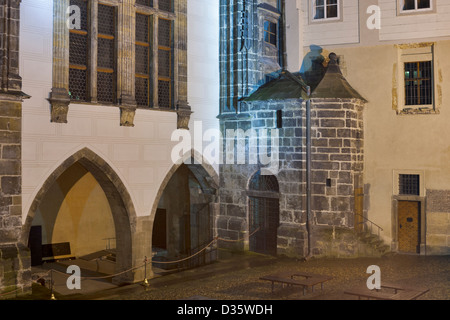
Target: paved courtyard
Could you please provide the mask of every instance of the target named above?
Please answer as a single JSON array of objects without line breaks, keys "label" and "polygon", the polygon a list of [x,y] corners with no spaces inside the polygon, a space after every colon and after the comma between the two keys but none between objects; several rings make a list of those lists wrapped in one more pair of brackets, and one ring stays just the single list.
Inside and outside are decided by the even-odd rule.
[{"label": "paved courtyard", "polygon": [[[145,288],[142,284],[137,284],[95,292],[91,294],[61,297],[64,299],[144,300],[214,299],[219,300],[353,300],[358,298],[343,293],[346,289],[359,285],[364,285],[370,275],[365,272],[370,265],[379,265],[381,272],[381,282],[394,282],[401,285],[425,287],[430,290],[417,300],[450,300],[450,256],[428,256],[402,255],[396,254],[379,258],[361,258],[349,259],[327,258],[314,258],[307,261],[287,258],[277,258],[250,253],[230,255],[213,264],[189,270],[162,276],[157,276],[149,281],[149,287]],[[272,273],[291,270],[302,271],[333,276],[332,280],[325,283],[322,291],[319,286],[313,292],[309,291],[305,296],[299,287],[282,287],[279,283],[271,293],[271,283],[258,280],[262,276]]]}]

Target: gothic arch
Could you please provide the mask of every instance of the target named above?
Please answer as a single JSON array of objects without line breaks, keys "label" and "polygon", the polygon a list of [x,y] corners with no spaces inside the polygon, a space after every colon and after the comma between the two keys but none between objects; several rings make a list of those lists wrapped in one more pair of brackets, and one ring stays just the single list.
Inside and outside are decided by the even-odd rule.
[{"label": "gothic arch", "polygon": [[[101,186],[106,196],[112,212],[116,233],[117,251],[116,272],[126,270],[132,268],[132,235],[135,230],[136,220],[136,214],[131,197],[122,181],[117,174],[107,162],[88,148],[83,148],[65,160],[45,181],[36,195],[28,211],[22,232],[21,242],[27,246],[29,234],[34,216],[39,206],[47,193],[56,181],[68,168],[77,163],[81,164],[85,169],[91,173]],[[131,274],[123,274],[118,281],[127,281]]]}]

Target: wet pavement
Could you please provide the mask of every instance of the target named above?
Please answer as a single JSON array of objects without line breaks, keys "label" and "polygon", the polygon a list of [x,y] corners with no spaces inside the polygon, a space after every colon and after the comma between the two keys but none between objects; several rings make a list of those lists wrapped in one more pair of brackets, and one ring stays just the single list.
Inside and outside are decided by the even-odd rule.
[{"label": "wet pavement", "polygon": [[[450,300],[450,256],[425,256],[393,254],[379,258],[354,258],[350,259],[326,258],[313,258],[308,261],[288,258],[278,258],[250,253],[229,254],[213,264],[158,277],[147,280],[150,286],[146,287],[141,283],[99,291],[95,293],[64,297],[67,299],[110,300],[199,300],[203,299],[224,300],[354,300],[359,298],[343,293],[349,288],[360,285],[364,285],[371,274],[366,273],[368,267],[372,265],[380,266],[381,276],[381,281],[391,282],[406,286],[423,287],[430,290],[417,300]],[[333,279],[325,283],[322,291],[319,285],[313,292],[309,291],[304,295],[302,289],[298,287],[283,287],[276,283],[272,294],[270,282],[259,280],[261,276],[279,272],[292,270],[332,276]]]}]

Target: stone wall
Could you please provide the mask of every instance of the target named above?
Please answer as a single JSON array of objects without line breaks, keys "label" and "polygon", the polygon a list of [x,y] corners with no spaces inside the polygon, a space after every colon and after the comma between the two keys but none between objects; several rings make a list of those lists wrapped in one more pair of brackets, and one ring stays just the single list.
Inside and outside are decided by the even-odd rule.
[{"label": "stone wall", "polygon": [[[354,189],[362,185],[363,155],[363,105],[359,99],[313,99],[311,110],[312,169],[311,174],[312,200],[310,222],[311,226],[334,226],[354,228]],[[225,143],[234,137],[229,137],[226,130],[231,129],[236,130],[241,129],[249,134],[255,134],[259,137],[262,129],[267,129],[269,133],[277,129],[279,137],[279,147],[278,151],[279,171],[274,173],[278,179],[280,194],[279,200],[280,222],[277,238],[278,253],[290,256],[305,256],[309,251],[320,256],[323,252],[323,233],[311,230],[311,243],[308,244],[306,201],[306,138],[305,101],[291,99],[280,101],[259,101],[242,103],[239,115],[228,116],[222,115],[221,129],[224,136],[224,152],[230,152]],[[251,164],[249,155],[255,152],[261,157],[261,151],[252,146],[249,138],[240,138],[247,155],[246,164],[225,164],[220,167],[220,192],[221,214],[217,222],[218,236],[238,240],[248,233],[248,224],[249,214],[247,206],[247,186],[250,179],[261,167],[261,163]],[[282,111],[282,128],[275,129],[277,109]],[[245,241],[239,245],[233,244],[238,249],[245,249]],[[236,137],[236,147],[240,140]]]},{"label": "stone wall", "polygon": [[441,254],[450,254],[450,190],[427,190],[426,209],[426,226],[427,230],[426,235],[426,255]]}]

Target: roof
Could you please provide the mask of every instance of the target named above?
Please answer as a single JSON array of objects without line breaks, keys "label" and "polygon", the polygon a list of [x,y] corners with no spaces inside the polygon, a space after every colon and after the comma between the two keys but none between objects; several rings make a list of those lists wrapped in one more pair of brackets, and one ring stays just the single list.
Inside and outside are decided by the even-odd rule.
[{"label": "roof", "polygon": [[[266,83],[261,86],[249,96],[240,100],[246,102],[276,100],[299,99],[308,99],[307,90],[308,85],[304,80],[299,73],[291,73],[286,70],[282,70],[277,78]],[[330,60],[325,74],[310,96],[310,98],[330,98],[353,99],[358,99],[367,102],[347,81],[343,75],[337,62],[337,57],[335,53],[329,54]]]},{"label": "roof", "polygon": [[307,99],[306,88],[306,84],[299,74],[293,74],[286,70],[282,70],[279,77],[266,83],[261,86],[254,92],[249,96],[240,100],[245,102],[258,101],[276,100],[299,99]]},{"label": "roof", "polygon": [[353,99],[359,99],[365,102],[367,102],[348,82],[343,75],[341,71],[337,62],[337,57],[335,53],[331,53],[329,56],[330,60],[328,64],[327,70],[324,76],[311,95],[311,98],[330,98]]}]

